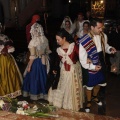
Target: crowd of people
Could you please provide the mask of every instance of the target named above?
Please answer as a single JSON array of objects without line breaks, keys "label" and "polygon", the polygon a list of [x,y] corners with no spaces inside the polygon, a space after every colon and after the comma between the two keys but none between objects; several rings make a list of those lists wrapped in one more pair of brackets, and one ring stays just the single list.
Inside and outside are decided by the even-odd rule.
[{"label": "crowd of people", "polygon": [[[75,111],[79,111],[83,107],[83,103],[86,101],[85,112],[90,112],[91,104],[92,101],[96,103],[97,105],[102,106],[102,102],[98,96],[101,86],[105,87],[107,85],[106,80],[106,68],[105,55],[106,53],[111,54],[116,54],[116,49],[108,44],[107,40],[107,36],[103,30],[103,21],[98,18],[92,18],[89,10],[85,18],[82,12],[79,13],[77,18],[73,23],[69,16],[65,16],[65,17],[60,27],[60,29],[56,34],[56,42],[58,46],[55,53],[51,51],[49,47],[49,43],[47,37],[45,36],[43,27],[40,23],[40,15],[34,15],[30,24],[26,28],[26,36],[28,44],[29,56],[29,60],[23,76],[21,74],[12,54],[9,53],[14,52],[14,48],[11,40],[4,34],[0,34],[0,60],[1,64],[0,75],[0,99],[7,96],[13,98],[22,95],[24,98],[29,96],[31,100],[36,100],[43,99],[47,100],[50,104],[59,108],[67,109]],[[47,87],[47,83],[48,75],[50,71],[54,78],[58,77],[58,80],[54,79],[51,84],[48,90]],[[50,54],[54,54],[53,57],[49,57]],[[53,64],[50,64],[50,58]]]}]

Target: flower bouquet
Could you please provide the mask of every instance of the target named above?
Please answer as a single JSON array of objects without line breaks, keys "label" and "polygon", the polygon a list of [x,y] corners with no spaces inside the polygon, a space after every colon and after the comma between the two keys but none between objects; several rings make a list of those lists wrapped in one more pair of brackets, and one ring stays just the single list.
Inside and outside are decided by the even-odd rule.
[{"label": "flower bouquet", "polygon": [[0,101],[0,109],[4,111],[15,112],[13,113],[24,115],[28,115],[34,117],[60,117],[57,115],[50,114],[51,112],[56,110],[57,109],[53,106],[48,105],[50,104],[40,103],[42,102],[37,103],[37,105],[30,104],[26,101],[19,101],[16,99],[6,97],[1,100]]}]

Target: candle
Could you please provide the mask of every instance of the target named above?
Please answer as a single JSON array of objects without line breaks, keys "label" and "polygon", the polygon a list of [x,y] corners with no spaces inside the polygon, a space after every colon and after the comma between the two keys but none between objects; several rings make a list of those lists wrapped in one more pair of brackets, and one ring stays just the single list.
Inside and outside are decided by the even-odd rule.
[{"label": "candle", "polygon": [[16,5],[15,7],[15,13],[16,11]]}]

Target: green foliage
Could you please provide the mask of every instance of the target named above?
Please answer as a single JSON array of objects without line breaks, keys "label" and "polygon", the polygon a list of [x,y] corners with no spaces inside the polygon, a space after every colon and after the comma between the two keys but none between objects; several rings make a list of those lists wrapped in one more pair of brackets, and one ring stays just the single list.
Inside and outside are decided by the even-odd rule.
[{"label": "green foliage", "polygon": [[[35,104],[35,105],[29,106],[29,108],[24,110],[23,108],[24,112],[26,113],[30,116],[37,117],[57,117],[59,116],[50,114],[51,112],[56,110],[57,109],[53,106],[49,106],[51,105],[44,103],[39,103],[41,102]],[[20,102],[16,99],[10,98],[9,97],[5,97],[4,99],[3,97],[3,101],[7,104],[6,105],[4,109],[5,110],[16,113],[16,111],[17,111],[19,107],[22,107],[22,106],[19,106],[17,103]],[[37,108],[36,110],[34,107],[36,104]]]}]

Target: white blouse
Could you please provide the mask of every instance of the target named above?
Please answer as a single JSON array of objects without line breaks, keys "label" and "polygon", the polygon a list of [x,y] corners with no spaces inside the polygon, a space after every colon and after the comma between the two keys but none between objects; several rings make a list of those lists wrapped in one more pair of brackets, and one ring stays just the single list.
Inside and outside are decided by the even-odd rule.
[{"label": "white blouse", "polygon": [[[95,70],[95,65],[91,64],[93,63],[87,64],[87,60],[88,56],[86,51],[84,47],[80,44],[79,45],[79,59],[83,68],[90,70]],[[101,40],[100,35],[94,35],[93,39],[97,49],[97,52],[101,52],[102,50],[101,44]],[[105,42],[104,40],[105,44],[105,52],[109,54],[112,53],[109,51],[110,49],[112,47],[107,44],[107,37],[105,33],[104,36]]]}]

